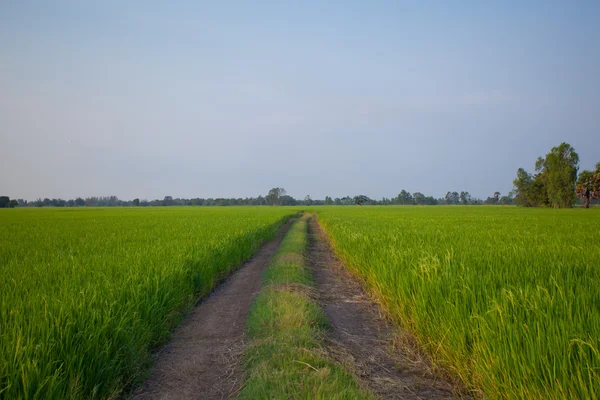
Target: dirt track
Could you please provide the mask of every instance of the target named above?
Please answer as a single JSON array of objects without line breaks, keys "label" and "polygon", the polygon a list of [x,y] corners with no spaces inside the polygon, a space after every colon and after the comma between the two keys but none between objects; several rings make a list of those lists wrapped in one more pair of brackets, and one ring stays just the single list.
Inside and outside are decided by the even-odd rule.
[{"label": "dirt track", "polygon": [[319,301],[331,325],[328,335],[329,353],[349,369],[354,371],[363,387],[370,389],[380,399],[449,399],[458,397],[451,384],[433,375],[427,361],[411,348],[394,346],[394,340],[402,333],[390,326],[383,317],[377,305],[372,302],[361,287],[347,272],[331,251],[329,244],[316,220],[312,217],[309,223],[309,264],[311,268]]},{"label": "dirt track", "polygon": [[241,384],[240,360],[242,353],[246,317],[251,303],[256,294],[260,291],[262,284],[261,272],[268,266],[290,225],[289,222],[281,231],[276,238],[263,246],[256,255],[196,307],[192,311],[188,317],[174,332],[171,341],[157,354],[149,377],[143,386],[134,393],[133,399],[204,399],[208,400],[229,398],[237,392]]},{"label": "dirt track", "polygon": [[[381,317],[381,311],[335,257],[322,230],[314,218],[309,218],[309,235],[308,264],[312,271],[317,298],[331,325],[327,338],[327,352],[356,375],[360,384],[382,399],[448,399],[460,397],[450,383],[432,374],[429,363],[409,346],[394,346],[394,340],[403,334]],[[255,256],[195,308],[173,335],[172,340],[157,354],[148,381],[133,394],[133,399],[227,399],[235,396],[242,384],[241,358],[244,347],[244,331],[247,314],[252,301],[262,286],[262,272],[266,269],[289,227],[289,222],[276,238],[263,246]]]}]

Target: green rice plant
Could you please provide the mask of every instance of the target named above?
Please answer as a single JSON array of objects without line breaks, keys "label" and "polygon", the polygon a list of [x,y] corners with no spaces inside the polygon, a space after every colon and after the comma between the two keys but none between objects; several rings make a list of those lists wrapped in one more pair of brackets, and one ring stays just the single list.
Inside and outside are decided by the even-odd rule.
[{"label": "green rice plant", "polygon": [[318,209],[320,222],[326,231],[336,252],[350,269],[381,302],[398,324],[410,330],[433,360],[462,381],[474,393],[486,398],[592,399],[600,397],[600,228],[600,210],[568,209],[526,209],[511,207],[323,207]]},{"label": "green rice plant", "polygon": [[26,209],[0,210],[0,229],[3,233],[0,252],[0,398],[45,399],[116,397],[143,378],[151,362],[151,350],[168,339],[170,331],[200,297],[209,293],[216,284],[252,255],[263,242],[272,237],[281,225],[295,211],[283,208],[186,208],[170,207],[166,208],[94,209]]}]

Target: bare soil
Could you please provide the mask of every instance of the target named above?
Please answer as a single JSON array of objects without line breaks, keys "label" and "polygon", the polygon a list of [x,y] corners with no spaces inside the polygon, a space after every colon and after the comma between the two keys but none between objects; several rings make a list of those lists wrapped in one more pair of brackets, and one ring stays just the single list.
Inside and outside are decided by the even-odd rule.
[{"label": "bare soil", "polygon": [[174,332],[171,340],[156,356],[150,375],[144,385],[133,394],[133,399],[206,399],[226,399],[236,394],[242,384],[242,372],[240,365],[244,344],[244,333],[246,317],[253,299],[262,287],[262,273],[269,264],[291,223],[287,223],[275,239],[264,245],[251,260],[246,263],[211,294],[194,308],[186,320]]},{"label": "bare soil", "polygon": [[334,358],[356,374],[360,384],[382,399],[449,399],[462,397],[456,387],[439,374],[435,374],[429,362],[410,343],[414,343],[408,332],[403,332],[389,323],[379,307],[365,292],[357,281],[353,279],[331,250],[327,239],[314,217],[309,220],[309,243],[308,264],[312,270],[317,299],[321,305],[331,325],[327,339],[328,352]]}]

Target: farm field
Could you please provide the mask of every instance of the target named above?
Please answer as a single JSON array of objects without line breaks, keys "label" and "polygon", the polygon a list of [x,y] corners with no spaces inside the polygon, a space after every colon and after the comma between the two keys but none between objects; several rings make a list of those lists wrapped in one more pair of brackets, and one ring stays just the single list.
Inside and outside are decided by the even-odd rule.
[{"label": "farm field", "polygon": [[[413,333],[424,352],[438,365],[462,382],[468,392],[482,398],[598,398],[600,392],[600,209],[530,209],[511,207],[330,206],[305,208],[307,213],[315,212],[337,255],[383,306],[397,325]],[[163,344],[193,305],[268,240],[298,208],[286,207],[140,208],[19,209],[0,211],[0,228],[5,236],[0,246],[0,398],[114,398],[144,381],[151,363],[151,350]],[[249,388],[239,393],[248,396]]]},{"label": "farm field", "polygon": [[506,207],[323,207],[317,208],[319,222],[327,233],[336,253],[350,269],[381,302],[394,320],[414,334],[425,351],[434,361],[459,378],[475,395],[490,398],[598,398],[600,394],[600,228],[600,209],[529,209]]},{"label": "farm field", "polygon": [[276,207],[194,208],[22,209],[0,211],[0,230],[3,234],[0,249],[0,398],[104,398],[117,396],[123,388],[143,377],[151,361],[150,350],[168,339],[169,331],[201,296],[206,294],[234,268],[250,257],[264,241],[271,238],[282,224],[296,210]]}]

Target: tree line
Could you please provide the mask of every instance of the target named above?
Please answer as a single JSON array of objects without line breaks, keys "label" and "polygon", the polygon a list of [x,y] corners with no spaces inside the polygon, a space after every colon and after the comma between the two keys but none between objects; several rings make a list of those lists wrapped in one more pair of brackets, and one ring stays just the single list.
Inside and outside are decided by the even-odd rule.
[{"label": "tree line", "polygon": [[175,198],[166,195],[163,199],[148,200],[144,199],[122,200],[116,196],[82,197],[66,200],[59,198],[47,198],[30,201],[22,199],[11,200],[6,196],[0,196],[0,208],[29,207],[135,207],[158,206],[239,206],[243,205],[252,206],[291,206],[364,205],[459,205],[503,204],[505,205],[514,204],[511,196],[502,196],[497,192],[486,200],[481,200],[473,197],[467,192],[448,192],[444,198],[435,198],[431,196],[427,196],[419,192],[412,193],[402,190],[396,197],[390,198],[385,197],[380,200],[372,199],[365,195],[349,196],[334,198],[327,196],[323,199],[312,199],[309,194],[302,199],[297,199],[287,194],[285,188],[273,188],[264,196],[240,198]]},{"label": "tree line", "polygon": [[122,200],[115,196],[106,196],[69,199],[46,198],[29,201],[22,199],[11,199],[7,196],[0,196],[0,208],[29,207],[106,207],[133,206],[139,207],[150,206],[234,206],[247,205],[251,206],[266,205],[274,206],[327,205],[511,205],[530,207],[551,207],[560,208],[571,207],[578,202],[587,208],[591,205],[600,201],[600,161],[594,171],[583,171],[578,174],[579,164],[579,157],[573,147],[563,142],[558,147],[553,147],[545,157],[539,157],[535,165],[535,174],[530,174],[522,168],[518,169],[516,178],[513,182],[513,191],[503,196],[497,191],[484,200],[476,198],[466,191],[448,191],[444,197],[437,198],[418,192],[411,193],[403,189],[396,197],[374,200],[363,194],[338,198],[326,196],[324,200],[312,199],[309,194],[302,199],[296,199],[288,194],[284,188],[274,187],[264,196],[240,198],[175,198],[166,195],[163,199],[148,200],[144,199]]},{"label": "tree line", "polygon": [[579,156],[573,147],[567,143],[563,142],[558,147],[553,147],[545,157],[539,157],[535,164],[535,174],[530,174],[522,168],[517,169],[517,177],[513,182],[514,188],[515,204],[526,207],[538,207],[569,208],[574,206],[579,199],[587,209],[595,201],[600,200],[600,162],[596,164],[595,171],[585,170],[578,174],[579,166]]}]

